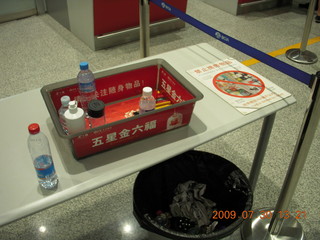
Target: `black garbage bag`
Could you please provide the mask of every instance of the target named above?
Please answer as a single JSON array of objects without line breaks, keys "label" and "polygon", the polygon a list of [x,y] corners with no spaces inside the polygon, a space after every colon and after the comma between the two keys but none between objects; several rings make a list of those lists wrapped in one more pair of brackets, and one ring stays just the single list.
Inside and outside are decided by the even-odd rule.
[{"label": "black garbage bag", "polygon": [[[229,161],[219,156],[205,152],[192,150],[172,158],[166,161],[142,171],[138,175],[135,181],[133,193],[133,212],[135,217],[141,226],[147,230],[165,237],[173,239],[220,239],[233,233],[240,225],[243,221],[243,213],[248,213],[252,206],[253,196],[251,188],[248,180],[244,173],[235,165]],[[191,181],[207,185],[202,197],[215,203],[211,223],[215,226],[213,232],[206,233],[200,232],[187,233],[180,231],[173,227],[174,223],[160,224],[156,219],[159,212],[164,213],[170,213],[170,205],[172,204],[177,185]],[[179,221],[185,222],[189,219],[180,219]],[[195,226],[190,223],[186,222],[191,226]],[[236,213],[236,216],[230,214]],[[216,214],[220,212],[220,216]]]}]

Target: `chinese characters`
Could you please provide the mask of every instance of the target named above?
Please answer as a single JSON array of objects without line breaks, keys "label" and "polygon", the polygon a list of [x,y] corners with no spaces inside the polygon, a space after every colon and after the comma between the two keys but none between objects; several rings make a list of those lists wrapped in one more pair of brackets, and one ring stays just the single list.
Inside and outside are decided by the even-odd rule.
[{"label": "chinese characters", "polygon": [[125,128],[120,131],[114,131],[116,132],[107,133],[104,137],[104,135],[96,137],[92,139],[92,148],[100,146],[109,143],[113,142],[130,137],[131,136],[137,135],[146,131],[149,131],[157,128],[157,120],[151,120],[153,121],[149,121],[142,125],[138,124],[132,128]]}]

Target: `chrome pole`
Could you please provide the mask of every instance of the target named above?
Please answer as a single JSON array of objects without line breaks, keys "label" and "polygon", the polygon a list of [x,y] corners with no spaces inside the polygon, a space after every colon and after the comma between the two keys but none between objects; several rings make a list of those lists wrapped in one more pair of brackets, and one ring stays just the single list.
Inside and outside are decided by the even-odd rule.
[{"label": "chrome pole", "polygon": [[[257,210],[252,218],[244,222],[241,229],[242,239],[248,239],[253,240],[257,239],[270,240],[300,240],[304,239],[304,233],[301,225],[294,216],[292,216],[288,209],[296,188],[304,166],[311,145],[317,128],[319,124],[320,116],[320,72],[318,72],[312,83],[309,102],[300,131],[294,151],[280,194],[278,201],[274,210],[268,209]],[[267,212],[273,216],[269,222],[263,214]]]},{"label": "chrome pole", "polygon": [[[320,93],[319,88],[320,72],[318,72],[316,80],[313,82],[310,99],[309,105],[305,114],[304,122],[299,135],[291,162],[280,194],[280,196],[275,209],[276,213],[287,210],[292,199],[295,190],[302,172],[311,145],[320,119]],[[281,224],[285,218],[280,219],[280,214],[274,214],[270,224],[269,229],[270,234],[277,234],[281,228]]]},{"label": "chrome pole", "polygon": [[149,26],[150,22],[150,15],[149,0],[140,0],[139,6],[140,30],[140,53],[141,59],[150,55],[150,30]]},{"label": "chrome pole", "polygon": [[300,49],[295,48],[293,49],[289,49],[286,53],[287,58],[295,62],[305,64],[311,64],[316,63],[318,59],[316,55],[316,54],[313,53],[307,50],[306,51],[307,44],[311,29],[313,19],[316,0],[311,0],[309,5],[307,17],[305,24],[302,40],[301,44]]}]

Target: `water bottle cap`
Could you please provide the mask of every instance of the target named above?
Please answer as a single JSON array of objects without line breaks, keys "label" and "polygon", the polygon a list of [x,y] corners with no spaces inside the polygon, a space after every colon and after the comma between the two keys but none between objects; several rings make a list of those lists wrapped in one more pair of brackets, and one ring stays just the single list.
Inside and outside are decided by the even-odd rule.
[{"label": "water bottle cap", "polygon": [[39,124],[35,123],[33,123],[29,125],[28,128],[30,134],[36,134],[40,132],[40,128]]},{"label": "water bottle cap", "polygon": [[61,104],[66,107],[66,105],[67,107],[70,101],[70,97],[68,96],[62,96],[61,99]]},{"label": "water bottle cap", "polygon": [[104,109],[105,105],[103,101],[94,99],[95,100],[91,100],[88,104],[88,114],[90,117],[97,118],[102,117],[104,114]]},{"label": "water bottle cap", "polygon": [[152,88],[150,87],[144,87],[143,90],[143,95],[146,96],[151,96],[152,94]]},{"label": "water bottle cap", "polygon": [[80,65],[80,70],[86,70],[90,67],[89,66],[88,62],[81,62]]}]

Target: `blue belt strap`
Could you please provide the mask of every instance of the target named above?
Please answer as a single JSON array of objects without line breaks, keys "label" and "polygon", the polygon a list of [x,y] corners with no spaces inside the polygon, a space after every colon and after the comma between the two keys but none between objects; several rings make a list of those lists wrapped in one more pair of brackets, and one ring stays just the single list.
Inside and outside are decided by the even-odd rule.
[{"label": "blue belt strap", "polygon": [[197,28],[220,41],[248,55],[272,67],[281,72],[286,74],[293,78],[298,80],[308,85],[310,85],[313,76],[284,62],[273,57],[244,43],[210,27],[187,14],[161,0],[150,0],[150,1],[184,21]]}]

